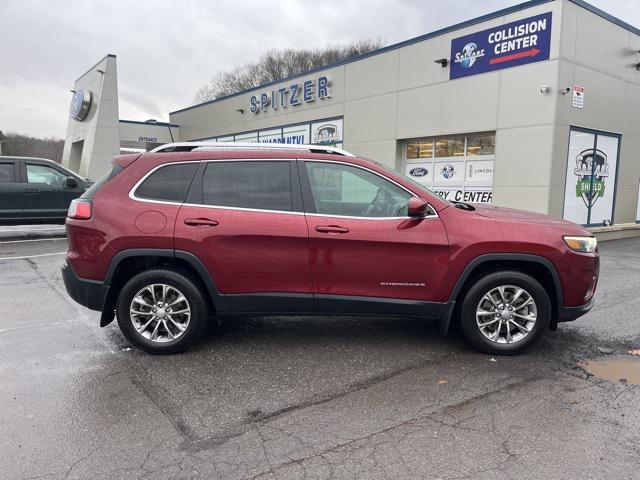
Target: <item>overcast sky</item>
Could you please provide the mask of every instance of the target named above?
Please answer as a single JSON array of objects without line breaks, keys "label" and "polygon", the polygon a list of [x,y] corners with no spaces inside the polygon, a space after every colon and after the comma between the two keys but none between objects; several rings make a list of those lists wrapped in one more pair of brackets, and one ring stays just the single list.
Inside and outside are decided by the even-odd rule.
[{"label": "overcast sky", "polygon": [[[107,53],[117,54],[120,119],[140,120],[151,118],[168,121],[168,112],[193,104],[194,93],[217,71],[228,69],[254,59],[267,50],[274,48],[320,47],[328,44],[378,37],[388,44],[407,39],[521,2],[510,0],[326,0],[321,1],[289,0],[250,1],[236,0],[142,0],[53,1],[49,0],[0,0],[0,130],[42,136],[65,137],[68,109],[73,81]],[[640,0],[592,0],[593,4],[636,26],[640,26]]]}]

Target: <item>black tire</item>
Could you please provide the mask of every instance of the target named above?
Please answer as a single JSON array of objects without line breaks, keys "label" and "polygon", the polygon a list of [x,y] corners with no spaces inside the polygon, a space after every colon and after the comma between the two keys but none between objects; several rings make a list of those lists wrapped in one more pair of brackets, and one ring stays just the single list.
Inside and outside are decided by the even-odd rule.
[{"label": "black tire", "polygon": [[[491,273],[477,279],[469,289],[464,297],[461,309],[460,320],[461,329],[466,339],[473,347],[482,352],[492,354],[501,354],[510,355],[520,353],[532,345],[549,327],[552,314],[551,302],[548,294],[542,285],[535,279],[526,273],[515,270],[506,270]],[[535,303],[537,311],[537,318],[529,333],[519,340],[512,343],[498,343],[487,338],[482,332],[476,321],[476,311],[482,298],[493,289],[506,285],[523,288],[532,298]],[[495,317],[488,316],[489,321]],[[517,331],[514,327],[512,331]]]},{"label": "black tire", "polygon": [[[117,321],[124,336],[136,347],[148,353],[157,354],[169,354],[183,351],[197,339],[201,337],[210,316],[210,309],[203,292],[197,283],[186,273],[169,268],[154,268],[140,273],[130,279],[123,287],[119,294],[116,307]],[[160,342],[153,341],[140,334],[135,328],[130,313],[130,306],[136,294],[147,286],[153,284],[165,284],[178,290],[185,297],[191,312],[189,322],[185,330],[176,339]]]}]

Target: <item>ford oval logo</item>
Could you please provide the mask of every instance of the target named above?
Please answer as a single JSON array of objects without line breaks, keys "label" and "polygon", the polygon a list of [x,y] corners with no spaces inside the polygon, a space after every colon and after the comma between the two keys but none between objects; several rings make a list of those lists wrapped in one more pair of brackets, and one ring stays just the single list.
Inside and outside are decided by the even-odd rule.
[{"label": "ford oval logo", "polygon": [[418,177],[422,177],[427,175],[428,174],[428,170],[426,168],[418,167],[410,170],[409,173],[411,176]]}]

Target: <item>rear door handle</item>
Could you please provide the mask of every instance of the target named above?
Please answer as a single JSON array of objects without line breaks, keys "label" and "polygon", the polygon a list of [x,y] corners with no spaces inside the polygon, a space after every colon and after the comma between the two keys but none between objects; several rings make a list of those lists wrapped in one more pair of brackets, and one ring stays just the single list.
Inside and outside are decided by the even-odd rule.
[{"label": "rear door handle", "polygon": [[40,192],[40,190],[38,189],[25,189],[25,193],[30,194],[36,194]]},{"label": "rear door handle", "polygon": [[315,230],[318,232],[322,233],[339,234],[348,233],[349,229],[347,228],[334,225],[330,225],[326,226],[316,226]]},{"label": "rear door handle", "polygon": [[220,223],[219,222],[211,219],[205,218],[188,218],[184,220],[185,225],[191,226],[202,227],[212,226],[216,226]]}]

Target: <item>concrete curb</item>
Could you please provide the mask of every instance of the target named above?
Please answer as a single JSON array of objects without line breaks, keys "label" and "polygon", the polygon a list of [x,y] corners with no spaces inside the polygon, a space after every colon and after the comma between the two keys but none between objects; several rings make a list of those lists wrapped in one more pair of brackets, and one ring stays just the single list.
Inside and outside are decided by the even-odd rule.
[{"label": "concrete curb", "polygon": [[62,226],[58,228],[40,229],[24,229],[6,230],[2,227],[0,227],[0,242],[31,240],[66,238],[66,229]]}]

